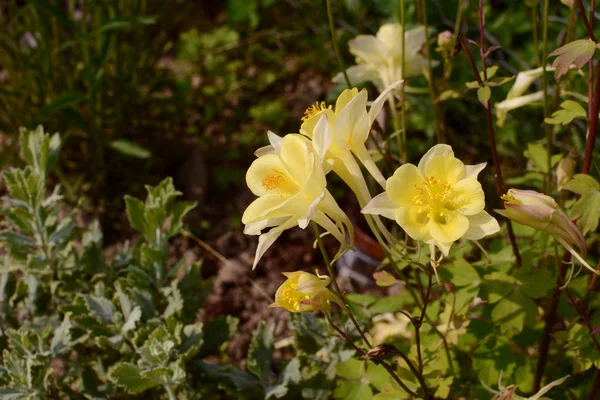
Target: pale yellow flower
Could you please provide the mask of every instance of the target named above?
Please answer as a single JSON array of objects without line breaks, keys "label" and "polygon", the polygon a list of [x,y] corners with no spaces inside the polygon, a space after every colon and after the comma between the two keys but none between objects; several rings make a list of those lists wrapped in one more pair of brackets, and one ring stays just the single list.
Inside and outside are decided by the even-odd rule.
[{"label": "pale yellow flower", "polygon": [[[253,162],[247,172],[246,181],[249,188],[258,198],[248,206],[242,217],[242,222],[246,225],[243,233],[260,236],[253,267],[254,269],[264,253],[281,234],[284,230],[297,226],[303,229],[307,227],[310,221],[314,221],[335,237],[344,247],[350,247],[353,240],[353,228],[348,218],[326,188],[325,173],[323,169],[323,157],[325,150],[300,135],[286,135],[283,139],[271,134],[273,153],[263,154]],[[328,124],[325,117],[321,123],[326,147],[328,134]],[[272,228],[266,233],[260,234],[266,228]]]},{"label": "pale yellow flower", "polygon": [[317,126],[322,117],[326,116],[329,123],[330,140],[325,157],[326,169],[333,169],[349,186],[357,196],[362,206],[371,198],[362,173],[354,157],[358,158],[375,180],[385,187],[385,179],[374,162],[366,146],[367,141],[372,125],[383,106],[390,91],[399,85],[402,81],[398,81],[387,87],[367,109],[368,92],[364,89],[360,91],[356,88],[344,90],[338,97],[334,108],[323,103],[315,105],[307,110],[300,129],[300,133],[312,139],[314,143],[324,144],[324,125]]},{"label": "pale yellow flower", "polygon": [[[420,26],[404,32],[405,50],[405,70],[403,74],[401,61],[402,51],[402,25],[394,23],[382,25],[376,35],[360,35],[349,41],[349,50],[356,58],[357,65],[351,67],[346,70],[351,82],[356,83],[371,80],[380,91],[396,81],[421,74],[422,68],[427,65],[427,59],[419,53],[426,40],[424,27]],[[343,75],[339,74],[334,77],[334,82],[343,82]]]},{"label": "pale yellow flower", "polygon": [[[514,83],[507,95],[506,99],[495,104],[495,107],[497,119],[497,126],[502,127],[510,111],[528,105],[541,102],[543,99],[543,91],[538,91],[528,94],[524,94],[535,81],[542,76],[544,72],[542,67],[540,67],[535,69],[523,71],[518,73]],[[553,67],[547,66],[546,71],[554,71]]]},{"label": "pale yellow flower", "polygon": [[326,276],[318,276],[302,271],[296,271],[298,272],[282,273],[288,278],[277,290],[274,303],[268,307],[280,307],[292,312],[306,312],[331,309],[329,302],[334,302],[341,304],[339,298],[327,288],[331,281],[330,277]]},{"label": "pale yellow flower", "polygon": [[[529,226],[539,231],[545,232],[551,235],[560,243],[580,262],[587,268],[596,274],[600,274],[600,272],[591,267],[585,260],[586,252],[586,242],[580,230],[563,211],[552,197],[530,190],[509,189],[508,193],[502,197],[505,208],[504,210],[494,210],[498,213],[518,223]],[[583,256],[581,256],[574,250],[572,246],[578,247]]]},{"label": "pale yellow flower", "polygon": [[369,214],[377,214],[395,220],[412,239],[427,243],[440,249],[444,256],[448,255],[451,244],[460,239],[479,240],[485,236],[498,232],[500,228],[496,220],[484,210],[485,202],[483,189],[477,180],[477,176],[487,163],[470,166],[465,166],[462,161],[455,157],[452,148],[447,145],[436,145],[427,152],[420,161],[418,166],[411,164],[404,164],[395,171],[394,175],[387,180],[385,192],[373,198],[361,212]]}]

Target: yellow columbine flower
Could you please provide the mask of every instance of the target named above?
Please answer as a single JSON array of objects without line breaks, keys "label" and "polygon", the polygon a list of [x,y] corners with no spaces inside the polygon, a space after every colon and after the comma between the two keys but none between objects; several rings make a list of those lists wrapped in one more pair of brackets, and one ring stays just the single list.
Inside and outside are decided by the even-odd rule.
[{"label": "yellow columbine flower", "polygon": [[[385,187],[385,179],[374,162],[365,144],[368,138],[372,125],[384,104],[390,91],[399,85],[402,81],[398,81],[386,88],[367,110],[368,92],[364,89],[359,92],[356,88],[344,90],[338,97],[334,108],[323,103],[310,107],[306,112],[300,129],[300,133],[312,139],[313,143],[320,143],[321,148],[328,143],[325,159],[327,169],[332,168],[349,186],[357,196],[363,207],[370,199],[370,195],[362,173],[354,157],[355,155],[370,173],[381,185]],[[318,123],[325,115],[329,123],[328,127]],[[326,127],[331,136],[326,139]]]},{"label": "yellow columbine flower", "polygon": [[296,271],[298,272],[282,273],[288,278],[277,290],[274,303],[268,307],[280,307],[292,312],[307,312],[321,310],[328,310],[330,307],[329,301],[341,304],[340,299],[327,288],[331,281],[330,277],[326,276],[318,276],[302,271]]},{"label": "yellow columbine flower", "polygon": [[[426,40],[424,27],[420,26],[404,32],[405,50],[405,70],[403,74],[401,61],[402,53],[402,26],[398,24],[386,24],[381,26],[376,36],[370,35],[360,35],[349,41],[349,50],[356,58],[357,65],[351,67],[346,70],[351,82],[355,83],[367,81],[372,81],[380,91],[396,81],[420,74],[423,67],[427,65],[427,59],[419,53]],[[334,77],[334,82],[343,82],[343,75],[339,74]]]},{"label": "yellow columbine flower", "polygon": [[[281,234],[284,230],[297,226],[303,229],[312,221],[316,222],[335,237],[343,246],[350,247],[353,241],[353,229],[349,220],[326,188],[325,173],[323,169],[323,155],[325,150],[297,134],[288,135],[281,139],[270,132],[272,153],[262,155],[251,164],[246,176],[246,182],[251,191],[259,197],[247,207],[242,217],[242,222],[246,225],[243,233],[260,236],[253,267],[254,269],[264,253]],[[321,124],[326,128],[328,124],[325,117]],[[261,234],[265,228],[271,228],[267,233]]]},{"label": "yellow columbine flower", "polygon": [[[551,235],[579,261],[587,268],[596,274],[600,274],[600,272],[591,267],[585,260],[586,252],[586,242],[580,230],[563,211],[552,197],[530,190],[509,189],[506,195],[502,196],[505,206],[505,210],[493,210],[496,212],[518,223],[529,226],[539,231],[545,232]],[[583,255],[582,257],[574,250],[572,246],[577,246]]]},{"label": "yellow columbine flower", "polygon": [[498,232],[500,228],[496,220],[484,210],[485,202],[483,189],[477,179],[477,175],[485,167],[486,163],[466,167],[462,161],[455,157],[452,148],[447,145],[436,145],[427,152],[420,161],[418,166],[411,164],[403,164],[386,183],[386,192],[374,197],[361,212],[369,214],[377,214],[395,220],[412,239],[425,242],[440,249],[446,257],[451,246],[457,239],[479,240],[485,236]]}]

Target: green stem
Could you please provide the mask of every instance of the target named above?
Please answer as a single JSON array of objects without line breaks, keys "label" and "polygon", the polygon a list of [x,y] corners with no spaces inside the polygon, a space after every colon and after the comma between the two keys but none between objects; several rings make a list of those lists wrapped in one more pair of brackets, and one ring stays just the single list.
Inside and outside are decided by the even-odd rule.
[{"label": "green stem", "polygon": [[174,391],[174,390],[170,384],[165,384],[164,387],[166,389],[169,399],[170,400],[177,400],[177,397]]},{"label": "green stem", "polygon": [[542,63],[540,58],[539,51],[538,25],[537,22],[537,8],[535,7],[531,7],[531,11],[533,28],[534,50],[535,54],[535,58],[538,66],[541,66]]},{"label": "green stem", "polygon": [[335,34],[335,29],[331,4],[330,0],[326,0],[327,11],[328,15],[330,32],[331,32],[332,41],[337,60],[340,68],[343,74],[346,84],[348,88],[352,88],[350,80],[347,74],[346,69],[341,56],[337,42]]},{"label": "green stem", "polygon": [[[544,100],[544,118],[549,118],[549,103],[548,86],[546,70],[546,60],[548,56],[547,50],[548,32],[548,14],[549,0],[544,0],[543,29],[543,55],[542,59],[543,61],[542,65],[543,71],[542,79]],[[552,184],[552,165],[551,161],[553,142],[553,127],[546,123],[545,128],[547,147],[547,164],[548,174],[546,178],[546,191],[548,194],[551,190]]]},{"label": "green stem", "polygon": [[316,223],[312,222],[312,224],[318,246],[321,252],[333,285],[335,293],[341,300],[342,307],[349,317],[366,345],[369,349],[373,347],[370,342],[364,333],[362,329],[353,315],[351,311],[346,304],[344,297],[344,293],[340,289],[331,263],[328,255],[325,248]]},{"label": "green stem", "polygon": [[[407,146],[406,119],[406,99],[404,87],[404,82],[400,86],[401,104],[400,127],[400,135],[398,135],[398,149],[401,160],[405,163],[407,162]],[[400,0],[400,12],[401,34],[401,79],[405,78],[405,0]]]},{"label": "green stem", "polygon": [[437,95],[434,83],[432,63],[431,54],[429,46],[429,35],[427,15],[427,1],[420,0],[422,12],[422,25],[424,26],[425,38],[425,50],[427,58],[427,67],[428,75],[427,80],[432,107],[432,111],[434,120],[434,127],[438,144],[439,143],[444,143],[445,139],[443,136],[440,124],[440,105],[437,99]]}]

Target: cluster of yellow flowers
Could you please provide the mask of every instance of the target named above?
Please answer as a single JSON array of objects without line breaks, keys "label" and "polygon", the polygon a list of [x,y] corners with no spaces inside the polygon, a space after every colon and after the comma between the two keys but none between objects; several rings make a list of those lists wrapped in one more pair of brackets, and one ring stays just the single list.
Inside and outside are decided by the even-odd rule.
[{"label": "cluster of yellow flowers", "polygon": [[[374,162],[366,146],[371,129],[386,100],[391,99],[395,88],[402,84],[404,75],[416,75],[426,60],[418,53],[425,40],[423,27],[405,33],[405,71],[400,70],[400,28],[396,23],[382,26],[376,37],[362,35],[350,42],[350,50],[357,58],[358,65],[347,70],[355,81],[371,80],[380,90],[381,95],[368,106],[367,91],[354,88],[342,91],[333,107],[322,102],[307,108],[298,132],[281,137],[268,131],[269,145],[255,152],[258,157],[249,168],[246,177],[247,186],[258,198],[247,207],[242,218],[246,234],[260,235],[253,267],[284,230],[297,226],[304,229],[311,221],[319,225],[341,243],[340,253],[353,246],[353,225],[327,189],[327,174],[332,170],[347,184],[356,196],[364,214],[386,217],[395,221],[412,239],[429,245],[431,263],[435,271],[443,257],[447,257],[452,244],[460,239],[479,240],[500,230],[499,222],[484,210],[485,202],[483,188],[476,178],[487,164],[467,165],[457,158],[449,145],[437,144],[422,157],[417,166],[407,163],[401,166],[386,180]],[[574,244],[584,250],[585,246],[581,232],[548,197],[535,192],[511,191],[507,197],[506,210],[498,212],[507,217],[550,233],[565,245]],[[330,278],[302,272],[284,274],[288,279],[277,292],[275,305],[291,311],[310,311],[327,307],[330,301],[339,302],[339,298],[327,289]],[[360,166],[359,161],[385,192],[372,198]],[[437,249],[442,253],[436,258]]]}]

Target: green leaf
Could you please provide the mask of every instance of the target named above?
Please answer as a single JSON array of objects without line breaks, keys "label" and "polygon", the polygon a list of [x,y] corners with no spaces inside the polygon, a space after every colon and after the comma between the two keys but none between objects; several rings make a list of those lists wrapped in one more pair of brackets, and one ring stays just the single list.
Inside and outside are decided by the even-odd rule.
[{"label": "green leaf", "polygon": [[0,233],[0,242],[4,242],[10,251],[10,252],[20,256],[25,256],[31,253],[35,247],[35,242],[30,238],[17,232],[9,230],[2,230]]},{"label": "green leaf", "polygon": [[536,299],[545,297],[551,289],[555,287],[556,284],[551,272],[545,269],[541,269],[525,277],[518,277],[522,284],[520,287],[521,292],[530,297]]},{"label": "green leaf", "polygon": [[551,65],[556,68],[554,76],[557,80],[561,76],[567,73],[572,63],[573,65],[574,63],[577,69],[581,69],[593,56],[596,49],[596,44],[591,39],[587,38],[588,39],[577,40],[569,43],[561,47],[550,53],[549,57],[558,56]]},{"label": "green leaf", "polygon": [[173,215],[167,235],[168,239],[180,233],[183,227],[183,220],[186,215],[193,209],[197,206],[197,202],[178,202],[175,206],[173,210]]},{"label": "green leaf", "polygon": [[109,374],[109,379],[119,386],[124,387],[126,391],[133,394],[142,392],[153,387],[155,387],[161,384],[161,382],[153,378],[145,376],[136,365],[126,362],[120,362],[114,366]]},{"label": "green leaf", "polygon": [[220,315],[208,323],[204,327],[204,341],[200,347],[200,350],[198,356],[203,358],[210,355],[219,354],[221,345],[231,339],[237,328],[239,321],[237,318],[230,315]]},{"label": "green leaf", "polygon": [[588,192],[592,191],[596,191],[600,190],[600,183],[594,178],[590,175],[586,174],[576,174],[563,188],[572,192],[582,195]]},{"label": "green leaf", "polygon": [[70,331],[72,327],[72,324],[69,318],[69,314],[66,314],[60,326],[54,333],[51,344],[51,351],[54,356],[56,356],[70,349],[72,343],[71,340],[71,335]]},{"label": "green leaf", "polygon": [[477,93],[478,100],[480,101],[482,105],[486,108],[488,107],[488,102],[491,96],[491,90],[489,86],[485,85],[485,86],[478,88]]},{"label": "green leaf", "polygon": [[237,399],[249,399],[256,400],[265,398],[265,393],[260,380],[253,375],[245,371],[242,371],[230,365],[220,366],[222,365],[210,365],[200,361],[197,364],[204,381],[208,381],[213,380],[217,382],[220,389],[224,390],[230,395]]},{"label": "green leaf", "polygon": [[253,336],[248,352],[248,356],[246,364],[247,370],[260,378],[264,386],[266,386],[266,378],[271,369],[271,364],[274,347],[274,343],[272,334],[268,329],[265,322],[261,321]]},{"label": "green leaf", "polygon": [[125,195],[124,198],[126,205],[126,209],[128,218],[132,227],[144,235],[148,235],[147,228],[147,222],[145,216],[145,206],[143,202],[138,199],[128,195]]},{"label": "green leaf", "polygon": [[281,398],[288,394],[290,386],[299,384],[302,378],[300,370],[300,362],[298,358],[295,358],[288,362],[285,368],[279,376],[276,384],[268,387],[265,392],[265,399],[276,398]]},{"label": "green leaf", "polygon": [[449,280],[455,285],[460,287],[463,286],[468,286],[472,284],[480,281],[481,279],[475,268],[468,262],[464,258],[460,257],[451,262],[453,263],[444,268],[440,269],[440,275],[451,275],[447,278],[444,278],[444,280]]},{"label": "green leaf", "polygon": [[92,315],[97,319],[105,323],[112,323],[114,314],[116,310],[113,304],[107,299],[103,297],[92,295],[85,295],[83,296],[86,306]]},{"label": "green leaf", "polygon": [[554,112],[551,117],[545,118],[544,122],[548,124],[555,125],[560,124],[565,125],[571,122],[577,118],[587,118],[587,113],[585,109],[578,103],[572,100],[567,100],[562,102],[560,106],[561,108]]},{"label": "green leaf", "polygon": [[121,333],[125,333],[131,330],[134,330],[137,322],[141,319],[142,312],[140,307],[139,306],[135,306],[133,310],[128,314],[127,319],[125,323],[121,328]]},{"label": "green leaf", "polygon": [[450,394],[451,386],[454,380],[454,377],[450,376],[440,380],[438,380],[438,386],[436,391],[434,394],[435,398],[439,398],[444,399],[448,398],[449,394]]},{"label": "green leaf", "polygon": [[574,204],[571,210],[571,218],[577,219],[577,225],[585,236],[589,232],[595,232],[597,228],[600,217],[600,191],[596,190],[597,191],[589,191],[582,195],[580,199]]},{"label": "green leaf", "polygon": [[[183,335],[182,342],[178,350],[183,354],[183,359],[187,360],[196,354],[197,354],[203,342],[204,335],[202,322],[189,325],[185,326],[183,330]],[[219,332],[218,334],[220,335],[223,333]]]},{"label": "green leaf", "polygon": [[353,400],[371,400],[373,396],[372,390],[370,386],[359,381],[339,381],[334,392],[334,399]]},{"label": "green leaf", "polygon": [[503,298],[514,289],[514,285],[517,283],[516,279],[502,272],[494,272],[490,274],[485,276],[485,287],[488,293],[488,299],[489,303],[493,304],[499,301]]},{"label": "green leaf", "polygon": [[110,142],[110,147],[122,154],[128,156],[141,159],[145,159],[150,158],[152,154],[149,150],[138,144],[124,139],[118,139]]},{"label": "green leaf", "polygon": [[42,108],[41,112],[47,114],[51,114],[66,108],[70,108],[85,100],[86,100],[87,96],[83,95],[65,94],[56,98],[51,102]]},{"label": "green leaf", "polygon": [[538,171],[548,172],[547,157],[548,157],[546,147],[533,143],[529,143],[527,150],[524,151],[524,155],[530,160],[532,161]]},{"label": "green leaf", "polygon": [[526,322],[530,326],[537,316],[537,307],[533,301],[529,298],[520,293],[520,291],[515,290],[508,296],[499,301],[491,312],[492,321],[499,326],[502,334],[511,337],[521,332]]}]

